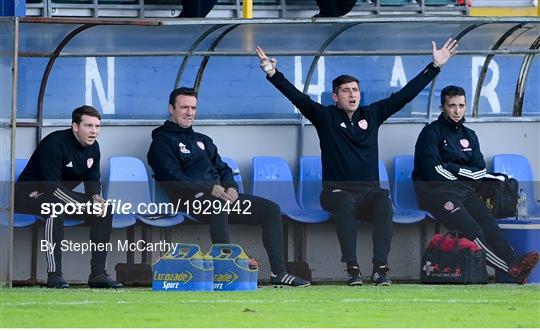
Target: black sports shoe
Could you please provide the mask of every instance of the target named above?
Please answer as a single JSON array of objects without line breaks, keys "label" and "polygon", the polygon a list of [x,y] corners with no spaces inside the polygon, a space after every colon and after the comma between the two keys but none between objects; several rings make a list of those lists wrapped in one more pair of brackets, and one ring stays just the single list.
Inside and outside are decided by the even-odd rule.
[{"label": "black sports shoe", "polygon": [[309,281],[304,280],[292,274],[284,272],[284,273],[277,275],[271,273],[270,280],[271,284],[274,285],[280,285],[296,287],[306,287],[311,285]]},{"label": "black sports shoe", "polygon": [[346,270],[348,274],[348,278],[346,282],[348,286],[360,286],[363,284],[361,271],[360,270],[358,266],[354,265],[352,266],[348,266]]},{"label": "black sports shoe", "polygon": [[111,279],[107,274],[108,273],[102,272],[104,273],[95,274],[91,274],[89,277],[88,282],[88,286],[91,288],[111,288],[115,289],[122,288],[123,286],[120,282]]},{"label": "black sports shoe", "polygon": [[69,285],[64,279],[61,272],[50,272],[52,273],[48,273],[46,286],[49,288],[53,288],[64,289],[71,287]]},{"label": "black sports shoe", "polygon": [[380,285],[384,286],[388,286],[392,284],[391,280],[388,278],[387,273],[389,271],[389,267],[385,265],[381,265],[383,266],[374,266],[373,271],[371,277],[371,279],[374,285],[378,286]]},{"label": "black sports shoe", "polygon": [[515,256],[509,266],[508,274],[515,279],[518,284],[525,284],[528,282],[528,278],[530,274],[534,269],[539,261],[540,257],[538,253],[533,251],[526,254],[520,255]]}]

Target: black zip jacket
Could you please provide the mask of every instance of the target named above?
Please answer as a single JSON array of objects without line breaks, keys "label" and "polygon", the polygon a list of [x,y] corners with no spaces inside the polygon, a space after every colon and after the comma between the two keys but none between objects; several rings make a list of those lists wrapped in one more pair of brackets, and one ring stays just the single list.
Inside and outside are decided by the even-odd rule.
[{"label": "black zip jacket", "polygon": [[415,146],[414,170],[412,176],[417,194],[421,204],[432,194],[443,193],[452,193],[462,197],[473,191],[473,180],[482,179],[486,174],[486,167],[477,136],[474,131],[464,126],[464,117],[457,124],[442,112],[437,120],[426,126],[421,132]]},{"label": "black zip jacket", "polygon": [[152,135],[153,139],[147,155],[148,162],[153,170],[156,181],[167,182],[168,187],[172,186],[180,190],[188,190],[211,194],[214,185],[220,185],[227,189],[231,187],[238,190],[238,186],[234,180],[232,170],[221,158],[216,147],[211,138],[203,134],[194,132],[192,128],[184,128],[171,121],[167,120],[163,125],[153,130]]},{"label": "black zip jacket", "polygon": [[[80,145],[71,129],[66,129],[53,132],[45,137],[38,145],[25,168],[22,172],[17,181],[19,188],[25,190],[44,190],[58,194],[64,194],[79,200],[72,192],[81,182],[84,182],[85,194],[85,198],[89,201],[94,194],[101,195],[100,172],[100,149],[97,140],[94,144],[84,147]],[[60,193],[56,192],[57,189],[61,191]]]},{"label": "black zip jacket", "polygon": [[309,96],[302,93],[284,77],[282,73],[277,71],[272,77],[266,77],[280,92],[286,96],[315,127],[319,136],[321,152],[323,188],[328,189],[338,188],[345,189],[355,189],[360,185],[364,186],[379,187],[378,158],[378,130],[380,125],[392,115],[400,110],[418,95],[441,70],[430,63],[421,73],[414,78],[399,91],[387,98],[373,103],[367,106],[360,106],[354,113],[351,120],[346,112],[334,106],[324,106],[311,100]]}]

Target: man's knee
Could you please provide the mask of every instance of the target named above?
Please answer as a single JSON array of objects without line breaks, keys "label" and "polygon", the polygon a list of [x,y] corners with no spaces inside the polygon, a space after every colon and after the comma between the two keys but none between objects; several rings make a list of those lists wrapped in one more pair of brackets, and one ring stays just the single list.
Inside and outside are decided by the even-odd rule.
[{"label": "man's knee", "polygon": [[391,219],[393,215],[393,208],[392,203],[389,196],[389,192],[386,190],[378,190],[372,193],[374,195],[370,198],[374,210],[376,214],[380,215],[384,215]]},{"label": "man's knee", "polygon": [[254,211],[263,215],[272,216],[266,218],[273,219],[281,219],[281,209],[279,205],[273,201],[266,199],[261,199],[260,203],[258,203],[255,207],[256,209],[252,211],[252,215]]},{"label": "man's knee", "polygon": [[379,207],[390,210],[392,210],[392,203],[389,196],[389,192],[386,190],[378,190],[373,193],[374,195],[374,204]]},{"label": "man's knee", "polygon": [[358,208],[358,204],[352,195],[340,194],[324,204],[324,209],[338,216],[341,215],[351,216],[351,220],[356,213]]}]

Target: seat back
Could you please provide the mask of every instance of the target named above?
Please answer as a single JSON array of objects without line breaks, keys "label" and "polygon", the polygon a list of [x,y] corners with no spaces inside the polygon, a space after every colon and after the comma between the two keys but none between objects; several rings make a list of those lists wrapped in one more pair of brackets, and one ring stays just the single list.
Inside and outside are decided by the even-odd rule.
[{"label": "seat back", "polygon": [[384,189],[390,190],[389,180],[389,176],[387,170],[383,161],[381,160],[379,160],[378,165],[379,177],[380,187]]},{"label": "seat back", "polygon": [[238,192],[240,193],[244,193],[243,183],[238,164],[237,163],[234,159],[227,157],[222,157],[221,159],[228,164],[228,166],[232,169],[234,177],[234,179],[236,182],[238,186]]},{"label": "seat back", "polygon": [[321,210],[320,201],[320,195],[322,188],[322,165],[320,156],[302,156],[300,160],[299,178],[298,183],[297,198],[299,205],[303,208],[308,209]]},{"label": "seat back", "polygon": [[412,172],[414,168],[414,157],[409,155],[404,156],[397,156],[393,158],[394,172],[394,184],[391,196],[395,207],[402,209],[419,209],[417,199],[412,180]]},{"label": "seat back", "polygon": [[[298,203],[302,208],[319,210],[321,209],[320,202],[320,195],[322,188],[322,165],[320,156],[305,156],[300,158],[300,166],[297,196]],[[387,171],[383,161],[379,160],[378,165],[379,169],[380,187],[389,190],[389,179]]]},{"label": "seat back", "polygon": [[15,162],[15,181],[16,181],[28,163],[30,161],[27,159],[16,159]]},{"label": "seat back", "polygon": [[257,156],[252,159],[252,166],[253,170],[252,179],[252,194],[272,200],[280,206],[283,212],[285,212],[299,208],[296,201],[294,185],[291,171],[286,161],[278,157],[268,156]]},{"label": "seat back", "polygon": [[[499,154],[494,156],[493,157],[493,171],[497,173],[504,173],[513,178],[519,181],[519,188],[524,190],[527,197],[527,201],[536,201],[536,198],[534,190],[534,179],[531,167],[529,161],[525,156],[517,154]],[[530,213],[535,207],[536,203],[528,203],[528,208]]]},{"label": "seat back", "polygon": [[[138,204],[143,203],[149,205],[152,201],[149,186],[147,171],[142,161],[138,158],[125,156],[114,156],[109,158],[109,172],[108,181],[106,186],[105,197],[108,199],[114,199],[123,206],[127,203],[131,203],[131,208],[127,210],[130,213],[137,213],[137,208]],[[128,215],[119,215],[115,214],[115,218]]]},{"label": "seat back", "polygon": [[[28,214],[14,213],[14,221],[13,225],[15,228],[24,227],[34,224],[37,220],[37,216]],[[15,181],[17,180],[29,161],[28,159],[15,159]],[[7,213],[5,218],[7,220]]]}]

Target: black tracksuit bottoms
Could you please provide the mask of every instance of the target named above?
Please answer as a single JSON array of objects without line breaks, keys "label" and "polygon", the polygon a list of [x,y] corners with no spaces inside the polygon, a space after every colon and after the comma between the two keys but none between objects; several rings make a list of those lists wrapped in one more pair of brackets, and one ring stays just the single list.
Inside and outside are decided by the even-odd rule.
[{"label": "black tracksuit bottoms", "polygon": [[[36,192],[34,183],[17,183],[15,191],[15,212],[39,215],[46,220],[44,233],[45,239],[48,244],[55,244],[53,251],[46,250],[47,266],[47,272],[62,272],[62,256],[61,243],[64,238],[64,219],[71,219],[84,220],[90,227],[90,241],[96,244],[106,244],[110,242],[112,227],[112,216],[110,207],[105,217],[101,217],[83,212],[83,214],[71,214],[72,208],[67,208],[69,215],[65,213],[59,214],[54,217],[50,214],[42,214],[43,204],[59,204],[66,205],[66,199],[70,200],[72,205],[79,203],[85,204],[87,201],[82,193],[74,192],[67,196],[57,192],[62,191],[57,187],[53,187],[45,191],[41,188],[38,195],[32,194],[32,192]],[[107,250],[93,250],[91,253],[91,274],[97,274],[105,272],[107,254]]]},{"label": "black tracksuit bottoms", "polygon": [[436,194],[425,196],[420,199],[421,207],[429,212],[449,230],[456,230],[461,232],[474,241],[485,250],[488,264],[495,268],[508,272],[508,267],[515,255],[513,250],[503,235],[501,230],[498,226],[496,220],[476,193],[472,192],[462,198],[452,193]]},{"label": "black tracksuit bottoms", "polygon": [[357,263],[356,248],[357,231],[356,224],[357,220],[367,221],[373,224],[372,236],[373,246],[373,256],[372,261],[375,266],[386,265],[388,264],[387,258],[390,250],[393,233],[393,210],[388,189],[371,188],[361,188],[357,190],[331,190],[327,189],[323,190],[320,197],[321,205],[325,210],[333,214],[336,224],[336,230],[341,249],[342,255],[341,261],[350,264]]},{"label": "black tracksuit bottoms", "polygon": [[[223,200],[208,194],[204,194],[201,196],[195,192],[183,192],[179,194],[181,201],[180,205],[184,211],[196,219],[209,224],[210,228],[210,235],[212,243],[230,243],[229,224],[244,224],[246,225],[257,224],[262,226],[262,239],[263,245],[267,253],[272,273],[277,275],[286,272],[285,262],[283,256],[283,230],[281,218],[281,209],[277,204],[271,201],[257,196],[240,193],[236,202],[230,204],[230,211],[228,211]],[[193,205],[196,200],[200,202],[200,205]],[[177,201],[175,198],[170,201]]]}]

